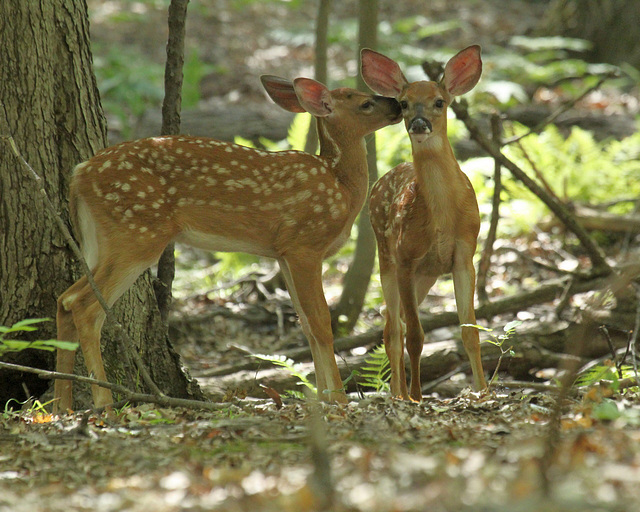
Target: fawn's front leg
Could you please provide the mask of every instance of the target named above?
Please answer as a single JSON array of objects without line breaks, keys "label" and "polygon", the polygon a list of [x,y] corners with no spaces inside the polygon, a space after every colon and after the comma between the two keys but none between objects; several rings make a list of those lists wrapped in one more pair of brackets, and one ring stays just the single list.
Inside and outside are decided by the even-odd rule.
[{"label": "fawn's front leg", "polygon": [[404,318],[406,326],[406,347],[409,355],[411,375],[410,392],[409,394],[410,398],[418,402],[422,400],[422,395],[420,377],[420,362],[424,341],[424,332],[419,320],[418,305],[416,294],[415,281],[415,272],[413,268],[406,266],[398,265],[397,276],[398,289],[400,300],[404,314]]},{"label": "fawn's front leg", "polygon": [[[457,241],[454,257],[453,277],[456,303],[460,324],[476,324],[476,319],[474,307],[475,279],[475,270],[473,264],[473,251],[465,242]],[[482,365],[480,345],[478,329],[471,327],[462,327],[462,335],[463,345],[469,359],[472,371],[475,390],[480,390],[487,387]]]},{"label": "fawn's front leg", "polygon": [[395,267],[385,269],[381,263],[380,278],[386,305],[385,320],[383,335],[383,342],[390,366],[390,392],[393,397],[398,397],[409,400],[404,360],[404,340],[403,323],[401,317],[401,306]]}]

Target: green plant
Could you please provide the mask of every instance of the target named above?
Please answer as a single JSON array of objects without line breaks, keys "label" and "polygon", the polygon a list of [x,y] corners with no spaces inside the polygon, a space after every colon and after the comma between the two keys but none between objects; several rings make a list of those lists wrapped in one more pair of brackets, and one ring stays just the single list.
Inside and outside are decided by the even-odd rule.
[{"label": "green plant", "polygon": [[215,70],[215,66],[205,63],[201,58],[197,50],[191,50],[186,57],[183,70],[182,105],[183,109],[193,108],[197,105],[201,98],[200,87],[200,83],[205,76]]},{"label": "green plant", "polygon": [[47,318],[38,318],[34,319],[26,319],[18,322],[10,327],[0,326],[0,355],[10,352],[18,352],[27,349],[35,349],[52,351],[58,348],[69,350],[74,350],[78,347],[78,343],[58,340],[35,340],[31,341],[8,339],[5,336],[14,333],[32,332],[38,329],[33,325],[39,323],[52,320]]},{"label": "green plant", "polygon": [[[284,368],[295,377],[299,380],[298,385],[307,387],[312,392],[317,395],[317,388],[309,381],[308,376],[310,372],[306,371],[301,364],[293,362],[295,361],[282,355],[275,355],[253,354],[251,356],[264,361],[272,362],[270,363]],[[301,399],[306,398],[304,392],[292,390],[287,390],[286,393],[290,396]]]},{"label": "green plant", "polygon": [[113,116],[120,126],[123,138],[131,138],[133,123],[141,118],[146,111],[152,108],[157,109],[162,102],[164,69],[162,65],[152,62],[142,54],[130,48],[114,45],[107,48],[97,48],[94,58],[94,69],[100,92],[104,109]]},{"label": "green plant", "polygon": [[632,365],[622,365],[618,368],[611,362],[605,363],[589,368],[580,374],[576,379],[574,383],[577,387],[590,387],[602,381],[608,381],[611,388],[614,392],[619,391],[620,387],[619,381],[622,379],[635,377],[635,371]]},{"label": "green plant", "polygon": [[492,385],[496,378],[503,358],[506,355],[513,357],[515,353],[512,345],[505,349],[504,344],[512,338],[516,332],[517,327],[521,325],[522,321],[515,320],[507,323],[503,328],[503,334],[495,334],[494,329],[488,328],[474,324],[462,324],[461,327],[471,327],[489,333],[489,338],[482,341],[482,342],[489,343],[499,348],[501,353],[495,370],[488,384],[488,388]]},{"label": "green plant", "polygon": [[374,348],[365,360],[361,370],[353,373],[362,380],[359,380],[360,385],[371,388],[377,393],[390,392],[389,382],[390,378],[390,364],[383,344]]},{"label": "green plant", "polygon": [[[507,146],[504,150],[506,155],[531,176],[538,172],[558,196],[565,200],[591,204],[610,202],[640,195],[640,132],[619,141],[613,140],[596,141],[592,133],[574,126],[568,136],[563,135],[555,126],[549,126],[539,134],[531,134],[521,140],[519,146]],[[539,220],[547,213],[546,207],[525,187],[507,173],[502,173],[503,201],[501,206],[502,220],[500,224],[500,235],[511,236],[530,231],[532,222]],[[461,167],[470,176],[480,204],[490,203],[493,192],[492,180],[494,164],[491,158],[478,158],[464,162]],[[611,211],[618,214],[629,213],[633,208],[633,202],[618,203]],[[509,134],[518,136],[528,132],[528,128],[514,123]]]},{"label": "green plant", "polygon": [[[310,114],[306,113],[300,113],[295,115],[293,120],[289,128],[287,138],[281,141],[275,141],[261,137],[259,141],[263,148],[270,151],[283,151],[290,150],[303,151],[311,118]],[[256,146],[253,141],[236,135],[234,142],[239,145],[256,148]]]},{"label": "green plant", "polygon": [[[52,417],[50,413],[46,409],[47,406],[55,401],[51,400],[44,403],[41,402],[37,399],[29,398],[23,402],[22,402],[12,398],[5,403],[3,414],[4,419],[21,416],[28,416],[34,423],[42,423],[51,421]],[[18,405],[20,410],[19,412],[15,412],[11,406],[12,401]]]}]

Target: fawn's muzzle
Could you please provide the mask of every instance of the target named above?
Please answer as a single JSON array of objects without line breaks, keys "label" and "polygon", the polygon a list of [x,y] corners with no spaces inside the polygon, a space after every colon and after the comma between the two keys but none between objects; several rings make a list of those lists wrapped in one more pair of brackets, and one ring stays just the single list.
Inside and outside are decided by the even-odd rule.
[{"label": "fawn's muzzle", "polygon": [[385,104],[389,110],[389,115],[393,122],[394,123],[399,122],[402,118],[402,110],[399,103],[396,99],[377,95],[374,97],[377,103]]},{"label": "fawn's muzzle", "polygon": [[411,120],[408,129],[409,133],[416,134],[424,134],[431,133],[433,130],[431,122],[427,119],[423,117],[416,117]]}]

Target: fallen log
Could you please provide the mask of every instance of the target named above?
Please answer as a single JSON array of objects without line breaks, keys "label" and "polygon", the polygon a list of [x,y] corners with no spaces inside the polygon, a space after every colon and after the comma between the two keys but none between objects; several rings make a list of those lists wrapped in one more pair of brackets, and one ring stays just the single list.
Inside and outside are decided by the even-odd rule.
[{"label": "fallen log", "polygon": [[[477,319],[488,319],[503,314],[519,312],[535,305],[550,302],[562,295],[570,295],[603,288],[608,282],[607,278],[602,277],[582,280],[565,277],[545,283],[533,290],[494,300],[480,307],[476,311]],[[375,329],[359,335],[337,339],[334,345],[336,352],[349,351],[359,347],[368,347],[380,344],[382,340],[382,329]],[[198,377],[218,377],[242,371],[254,371],[264,367],[267,363],[247,357],[243,362],[206,370],[200,373]],[[456,312],[445,312],[438,314],[421,316],[421,323],[425,333],[441,328],[460,324]],[[280,353],[295,362],[311,360],[311,349],[305,346]]]},{"label": "fallen log", "polygon": [[[584,325],[565,321],[530,321],[518,328],[515,335],[505,343],[504,350],[513,347],[514,355],[504,355],[500,368],[500,376],[509,378],[521,381],[535,381],[537,370],[563,367],[570,363],[581,367],[598,358],[607,357],[610,349],[606,341],[599,332],[595,323],[586,330]],[[453,374],[470,373],[469,365],[458,333],[452,328],[451,339],[425,343],[421,361],[421,380],[425,392],[437,391],[447,396],[456,394],[462,388],[471,384],[463,381],[441,384]],[[264,398],[265,394],[261,386],[267,386],[282,394],[290,390],[300,390],[300,380],[285,369],[272,367],[265,361],[259,361],[260,368],[251,371],[245,370],[219,377],[205,377],[201,374],[195,375],[206,392],[218,398],[230,393]],[[344,381],[354,373],[359,373],[368,364],[366,355],[347,357],[340,365],[341,375]],[[500,355],[500,348],[488,343],[483,343],[483,365],[488,376],[494,372]],[[346,387],[348,392],[365,392],[373,390],[362,383],[364,378],[356,376],[348,380]],[[611,334],[611,340],[615,349],[623,349],[628,341],[626,333],[621,331]],[[313,363],[299,363],[299,369],[314,382]],[[573,343],[580,343],[581,352],[579,356],[564,352]]]},{"label": "fallen log", "polygon": [[[602,211],[589,206],[576,204],[572,208],[576,220],[586,229],[591,231],[596,230],[607,232],[624,233],[640,233],[640,215],[636,214],[620,215],[605,211]],[[549,231],[554,227],[562,225],[555,216],[554,217],[539,223],[539,227],[545,231]]]}]

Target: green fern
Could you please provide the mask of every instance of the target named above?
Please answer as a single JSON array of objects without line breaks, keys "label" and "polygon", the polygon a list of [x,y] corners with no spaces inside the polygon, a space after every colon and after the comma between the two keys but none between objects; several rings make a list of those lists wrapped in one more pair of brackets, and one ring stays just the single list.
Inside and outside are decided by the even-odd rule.
[{"label": "green fern", "polygon": [[[294,118],[289,128],[286,140],[279,141],[275,141],[262,137],[259,138],[259,142],[266,150],[273,151],[278,151],[295,150],[300,151],[304,150],[305,143],[310,123],[311,116],[307,113],[298,113]],[[257,146],[250,140],[239,136],[234,137],[234,143],[244,146],[254,148]]]},{"label": "green fern", "polygon": [[287,142],[292,150],[303,151],[305,147],[305,144],[311,121],[311,115],[307,113],[300,113],[295,116],[288,130]]},{"label": "green fern", "polygon": [[[589,387],[603,380],[611,381],[612,382],[611,386],[616,392],[619,386],[618,382],[620,379],[617,368],[611,364],[601,364],[588,369],[578,376],[574,384],[578,387]],[[635,376],[635,372],[633,366],[629,365],[622,365],[620,369],[623,378],[627,378]]]},{"label": "green fern", "polygon": [[379,345],[368,355],[362,369],[354,373],[362,380],[359,383],[363,386],[374,389],[376,393],[390,392],[389,382],[391,370],[388,358],[385,350],[384,345]]},{"label": "green fern", "polygon": [[[317,388],[309,381],[308,376],[310,372],[305,371],[302,365],[294,362],[293,360],[282,355],[252,354],[252,357],[265,361],[271,362],[273,364],[284,368],[295,377],[299,380],[298,385],[305,386],[317,396]],[[286,394],[292,397],[302,399],[306,398],[304,392],[293,390],[287,390]]]}]

